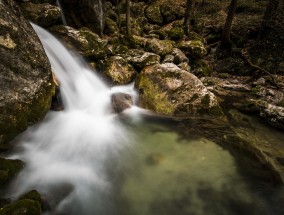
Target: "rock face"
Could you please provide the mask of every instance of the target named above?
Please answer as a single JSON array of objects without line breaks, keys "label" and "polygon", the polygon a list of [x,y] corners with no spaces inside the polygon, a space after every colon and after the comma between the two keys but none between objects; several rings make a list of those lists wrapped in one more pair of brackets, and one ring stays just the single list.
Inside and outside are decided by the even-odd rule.
[{"label": "rock face", "polygon": [[7,142],[26,129],[28,125],[36,122],[41,119],[50,108],[51,98],[54,91],[54,85],[52,80],[51,69],[48,59],[36,34],[28,22],[23,17],[19,9],[12,0],[0,1],[0,55],[1,59],[0,64],[0,131],[0,143]]},{"label": "rock face", "polygon": [[145,108],[150,109],[158,113],[170,116],[181,117],[208,116],[222,116],[223,114],[221,109],[215,96],[210,92],[206,88],[197,77],[179,68],[175,65],[170,63],[165,64],[158,64],[146,67],[142,71],[139,75],[135,85],[139,91],[140,99],[140,105]]}]

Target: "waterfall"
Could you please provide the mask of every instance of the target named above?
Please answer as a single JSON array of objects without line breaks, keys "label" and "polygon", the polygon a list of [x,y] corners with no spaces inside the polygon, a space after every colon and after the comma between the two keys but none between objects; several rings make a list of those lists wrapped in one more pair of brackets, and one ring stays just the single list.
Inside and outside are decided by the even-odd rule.
[{"label": "waterfall", "polygon": [[56,4],[60,9],[61,14],[61,18],[63,25],[67,25],[67,22],[64,14],[62,10],[62,6],[61,5],[60,0],[56,0]]},{"label": "waterfall", "polygon": [[39,124],[28,129],[18,140],[23,149],[12,157],[20,159],[26,163],[25,168],[12,186],[13,195],[20,195],[32,189],[36,189],[48,196],[50,203],[57,210],[50,214],[112,214],[111,207],[106,206],[110,202],[112,186],[108,171],[115,167],[110,165],[110,161],[118,158],[119,152],[129,144],[129,139],[123,125],[117,119],[116,115],[110,113],[111,94],[120,91],[135,94],[131,86],[127,86],[110,89],[94,73],[81,58],[70,52],[54,37],[49,33],[36,25],[32,25],[39,37],[43,45],[52,66],[53,71],[58,79],[65,109],[59,112],[50,111],[44,120]]}]

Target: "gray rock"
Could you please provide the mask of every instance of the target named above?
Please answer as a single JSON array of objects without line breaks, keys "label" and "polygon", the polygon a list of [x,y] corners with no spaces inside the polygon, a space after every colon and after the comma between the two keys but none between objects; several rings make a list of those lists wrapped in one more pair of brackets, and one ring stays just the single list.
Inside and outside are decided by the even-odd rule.
[{"label": "gray rock", "polygon": [[187,62],[188,64],[189,60],[186,56],[180,49],[176,48],[174,48],[172,54],[174,57],[174,62],[175,64],[179,64],[185,62]]},{"label": "gray rock", "polygon": [[117,94],[113,94],[111,98],[112,104],[112,106],[114,110],[114,112],[119,113],[120,113],[129,108],[133,105],[133,100],[131,96],[127,94],[123,93],[115,93]]}]

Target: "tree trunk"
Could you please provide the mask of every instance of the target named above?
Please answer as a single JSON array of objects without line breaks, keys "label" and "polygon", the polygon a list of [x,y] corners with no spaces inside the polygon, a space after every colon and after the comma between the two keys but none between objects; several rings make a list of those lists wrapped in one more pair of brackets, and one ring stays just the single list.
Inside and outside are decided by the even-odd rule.
[{"label": "tree trunk", "polygon": [[221,48],[226,49],[230,49],[232,45],[232,43],[230,39],[231,29],[232,24],[234,17],[237,6],[237,0],[231,0],[231,2],[229,8],[228,14],[226,20],[223,31],[221,38]]},{"label": "tree trunk", "polygon": [[131,27],[130,12],[130,0],[127,0],[126,3],[126,33],[129,37],[131,34]]},{"label": "tree trunk", "polygon": [[279,4],[279,0],[269,0],[268,4],[267,4],[266,8],[262,21],[260,31],[260,35],[262,35],[265,31],[266,30],[267,30],[270,24],[272,18],[275,13],[276,10]]},{"label": "tree trunk", "polygon": [[194,20],[194,14],[195,0],[187,0],[186,5],[185,16],[184,21],[184,25],[183,23],[185,32],[188,36],[188,31],[189,31],[188,27],[192,24],[193,24]]}]

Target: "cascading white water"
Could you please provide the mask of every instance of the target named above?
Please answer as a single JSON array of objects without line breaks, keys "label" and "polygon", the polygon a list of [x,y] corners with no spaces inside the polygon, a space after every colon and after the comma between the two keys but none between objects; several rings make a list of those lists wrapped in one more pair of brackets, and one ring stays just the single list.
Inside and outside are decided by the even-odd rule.
[{"label": "cascading white water", "polygon": [[113,92],[121,91],[135,94],[131,86],[125,87],[121,87],[111,90],[91,71],[83,60],[72,54],[55,38],[49,33],[40,27],[33,25],[44,47],[52,66],[54,72],[60,83],[62,97],[65,109],[59,112],[49,112],[44,121],[38,125],[28,129],[20,139],[23,150],[12,157],[25,161],[26,166],[13,185],[13,194],[18,195],[35,188],[49,197],[49,201],[56,207],[56,211],[51,214],[82,214],[86,215],[93,214],[112,214],[111,209],[105,205],[110,197],[111,183],[107,173],[114,166],[108,166],[110,160],[115,159],[121,149],[122,149],[129,143],[128,138],[124,129],[117,119],[115,115],[110,113],[110,97]]}]

